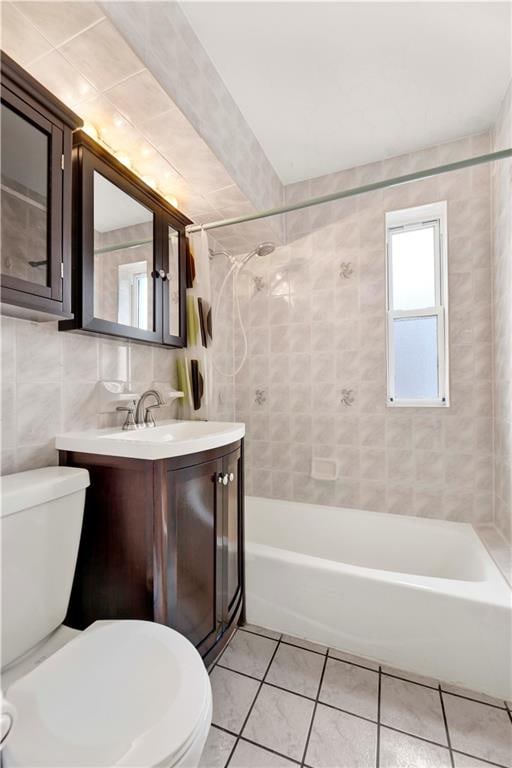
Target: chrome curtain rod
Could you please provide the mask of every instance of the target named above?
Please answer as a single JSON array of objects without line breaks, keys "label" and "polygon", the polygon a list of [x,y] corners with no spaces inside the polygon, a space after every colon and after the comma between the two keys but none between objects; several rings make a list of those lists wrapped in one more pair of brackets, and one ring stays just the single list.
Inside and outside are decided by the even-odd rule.
[{"label": "chrome curtain rod", "polygon": [[403,184],[485,163],[501,160],[512,157],[512,148],[502,150],[478,156],[464,160],[458,161],[400,176],[321,196],[292,204],[234,218],[216,221],[202,225],[189,225],[186,229],[187,234],[239,224],[266,218],[281,214],[295,211],[381,189],[398,186]]}]

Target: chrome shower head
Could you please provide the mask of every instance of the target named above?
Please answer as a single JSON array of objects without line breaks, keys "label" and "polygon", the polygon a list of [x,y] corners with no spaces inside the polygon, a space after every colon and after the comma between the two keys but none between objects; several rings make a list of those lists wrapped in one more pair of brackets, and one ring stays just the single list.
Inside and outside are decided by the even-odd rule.
[{"label": "chrome shower head", "polygon": [[259,244],[251,251],[244,256],[239,259],[239,266],[243,266],[254,256],[266,256],[272,253],[275,249],[275,244],[271,242],[267,241]]},{"label": "chrome shower head", "polygon": [[275,244],[267,241],[268,242],[263,242],[259,244],[255,249],[256,255],[261,256],[266,256],[271,254],[275,249]]}]

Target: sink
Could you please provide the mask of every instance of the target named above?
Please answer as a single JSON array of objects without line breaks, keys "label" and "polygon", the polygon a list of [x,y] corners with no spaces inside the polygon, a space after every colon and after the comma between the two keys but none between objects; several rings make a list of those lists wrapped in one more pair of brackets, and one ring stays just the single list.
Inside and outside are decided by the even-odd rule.
[{"label": "sink", "polygon": [[106,429],[64,433],[56,437],[55,446],[59,450],[153,460],[169,458],[203,451],[223,446],[241,439],[245,433],[244,423],[169,420],[162,422],[154,428],[146,428],[129,431]]}]

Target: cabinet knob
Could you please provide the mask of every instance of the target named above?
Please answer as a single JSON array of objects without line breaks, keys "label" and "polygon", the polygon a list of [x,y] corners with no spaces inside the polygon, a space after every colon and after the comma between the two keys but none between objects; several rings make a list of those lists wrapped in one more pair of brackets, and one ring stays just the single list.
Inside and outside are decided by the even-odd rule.
[{"label": "cabinet knob", "polygon": [[228,484],[229,480],[228,475],[224,473],[222,481],[225,486]]},{"label": "cabinet knob", "polygon": [[231,472],[229,475],[229,481],[232,482],[234,481],[234,473]]},{"label": "cabinet knob", "polygon": [[167,280],[167,274],[164,269],[160,269],[158,273],[161,278],[163,281]]}]

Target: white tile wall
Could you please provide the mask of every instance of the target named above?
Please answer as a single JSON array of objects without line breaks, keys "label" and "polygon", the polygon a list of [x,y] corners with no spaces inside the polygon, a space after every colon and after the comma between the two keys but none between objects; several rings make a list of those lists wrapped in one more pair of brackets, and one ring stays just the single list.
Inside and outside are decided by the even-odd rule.
[{"label": "white tile wall", "polygon": [[[512,525],[512,320],[512,160],[495,163],[492,172],[493,248],[493,271],[494,375],[494,468],[495,522],[500,531],[510,540]],[[492,138],[493,149],[498,150],[512,146],[512,87],[511,83],[501,108]]]},{"label": "white tile wall", "polygon": [[[23,320],[1,317],[1,368],[2,390],[1,425],[1,474],[55,464],[59,458],[53,446],[56,434],[65,431],[108,427],[122,424],[123,415],[99,415],[98,410],[97,382],[101,380],[121,380],[128,383],[130,390],[142,393],[153,381],[168,382],[177,388],[176,357],[180,352],[159,347],[71,332],[58,332],[56,322],[34,323]],[[232,293],[227,292],[218,320],[216,338],[213,353],[216,365],[222,370],[233,371],[233,338]],[[210,414],[211,419],[234,420],[234,387],[232,378],[215,376]],[[220,260],[212,263],[212,288],[216,292],[227,265]],[[156,421],[179,417],[179,404],[159,409],[155,415]]]},{"label": "white tile wall", "polygon": [[[475,522],[489,522],[493,520],[492,403],[492,347],[490,249],[490,167],[483,166],[290,214],[286,218],[288,244],[266,259],[252,261],[242,277],[244,314],[249,330],[249,362],[235,382],[237,417],[248,424],[247,489],[252,494]],[[451,345],[451,407],[447,409],[388,409],[385,405],[385,291],[384,212],[444,199],[448,200]],[[486,133],[422,152],[288,186],[287,200],[296,200],[488,151],[490,138]],[[336,458],[341,472],[337,482],[315,481],[309,476],[312,456]]]}]

